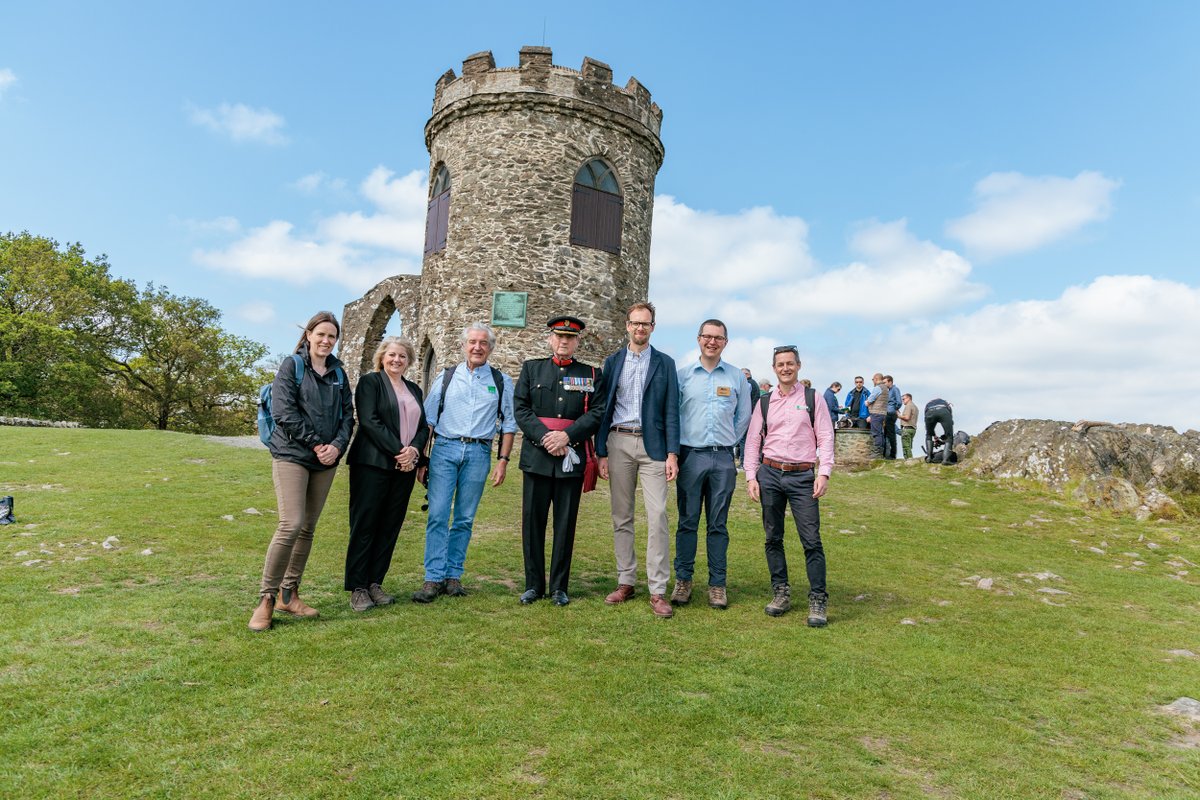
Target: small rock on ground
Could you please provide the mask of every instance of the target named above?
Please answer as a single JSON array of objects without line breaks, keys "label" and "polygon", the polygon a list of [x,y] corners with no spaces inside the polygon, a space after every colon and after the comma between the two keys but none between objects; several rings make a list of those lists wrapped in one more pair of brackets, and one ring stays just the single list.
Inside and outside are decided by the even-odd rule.
[{"label": "small rock on ground", "polygon": [[1165,712],[1185,717],[1195,720],[1200,721],[1200,702],[1190,697],[1180,697],[1171,703],[1161,708]]}]

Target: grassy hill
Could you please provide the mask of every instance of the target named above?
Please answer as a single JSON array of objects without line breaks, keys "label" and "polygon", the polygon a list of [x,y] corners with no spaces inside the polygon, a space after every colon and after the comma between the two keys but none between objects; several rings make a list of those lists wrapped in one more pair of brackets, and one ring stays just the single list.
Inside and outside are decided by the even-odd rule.
[{"label": "grassy hill", "polygon": [[[302,595],[322,612],[319,621],[279,620],[269,634],[246,631],[276,507],[266,452],[170,433],[0,428],[0,495],[15,494],[18,524],[0,528],[0,791],[2,797],[815,798],[1035,798],[1196,797],[1200,791],[1200,728],[1158,710],[1180,696],[1200,697],[1200,530],[1191,522],[1147,523],[1089,514],[1039,489],[979,481],[953,469],[892,463],[857,475],[836,474],[821,509],[831,591],[829,628],[810,630],[799,612],[775,620],[762,613],[770,594],[758,511],[740,486],[731,515],[730,608],[722,613],[695,602],[668,621],[651,617],[643,584],[634,603],[608,608],[602,598],[615,584],[606,486],[584,498],[569,607],[521,606],[520,473],[486,495],[466,565],[470,597],[351,613],[341,581],[347,534],[347,481],[342,468],[319,527]],[[417,494],[384,588],[406,596],[421,579],[424,517]],[[796,594],[805,594],[802,550],[789,522],[788,555]]]}]

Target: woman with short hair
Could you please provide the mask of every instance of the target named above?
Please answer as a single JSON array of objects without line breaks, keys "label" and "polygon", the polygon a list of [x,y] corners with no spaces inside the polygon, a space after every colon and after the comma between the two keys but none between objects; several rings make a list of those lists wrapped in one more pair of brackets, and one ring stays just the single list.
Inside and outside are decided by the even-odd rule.
[{"label": "woman with short hair", "polygon": [[314,532],[336,472],[337,465],[350,440],[354,424],[352,396],[341,362],[332,354],[341,329],[334,314],[322,310],[309,320],[292,356],[282,360],[272,385],[271,415],[275,425],[267,444],[272,456],[272,474],[277,497],[278,525],[267,551],[260,588],[260,600],[248,625],[251,631],[265,631],[271,628],[273,611],[279,609],[301,618],[316,618],[319,613],[300,599],[298,589],[311,549]]},{"label": "woman with short hair", "polygon": [[381,588],[405,517],[417,473],[424,463],[423,454],[429,435],[421,388],[402,376],[415,360],[415,350],[409,341],[393,336],[381,340],[373,356],[373,371],[361,377],[355,391],[359,428],[348,458],[350,466],[350,536],[347,550],[344,588],[351,593],[350,606],[355,611],[365,611],[374,606],[391,604],[395,599]]}]

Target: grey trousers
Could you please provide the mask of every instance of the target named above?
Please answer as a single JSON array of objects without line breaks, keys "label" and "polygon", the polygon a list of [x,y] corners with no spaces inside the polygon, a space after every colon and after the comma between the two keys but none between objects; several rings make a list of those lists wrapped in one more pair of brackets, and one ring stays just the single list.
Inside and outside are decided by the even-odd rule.
[{"label": "grey trousers", "polygon": [[614,431],[608,437],[608,462],[614,534],[614,549],[619,584],[635,586],[637,581],[637,561],[635,551],[635,523],[637,487],[640,479],[648,525],[646,556],[647,583],[651,594],[665,594],[670,573],[669,538],[665,462],[652,460],[646,453],[642,436]]},{"label": "grey trousers", "polygon": [[272,474],[277,497],[278,513],[278,525],[267,551],[259,596],[274,596],[281,588],[298,589],[311,548],[315,529],[336,473],[336,467],[322,470],[312,470],[300,464],[279,459],[272,459]]}]

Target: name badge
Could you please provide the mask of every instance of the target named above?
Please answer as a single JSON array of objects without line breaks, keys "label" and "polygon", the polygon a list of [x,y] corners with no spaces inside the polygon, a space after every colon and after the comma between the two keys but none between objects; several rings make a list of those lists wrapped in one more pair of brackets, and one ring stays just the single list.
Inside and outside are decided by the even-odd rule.
[{"label": "name badge", "polygon": [[561,379],[564,390],[568,391],[589,393],[594,392],[594,380],[590,377],[569,377],[565,376]]},{"label": "name badge", "polygon": [[496,394],[496,388],[493,384],[492,386],[488,386],[487,389],[490,394]]},{"label": "name badge", "polygon": [[718,386],[716,389],[716,395],[720,397],[727,397],[731,396],[732,392],[731,388],[727,386]]}]

